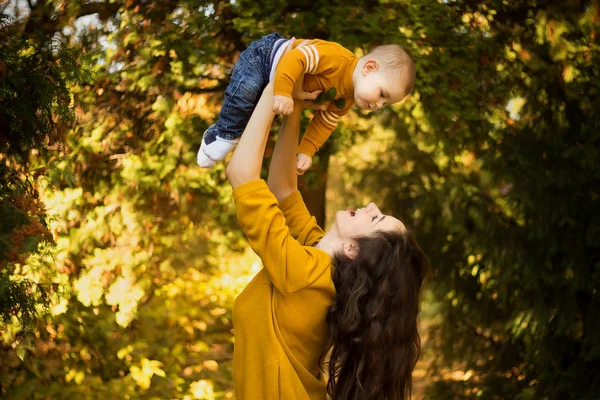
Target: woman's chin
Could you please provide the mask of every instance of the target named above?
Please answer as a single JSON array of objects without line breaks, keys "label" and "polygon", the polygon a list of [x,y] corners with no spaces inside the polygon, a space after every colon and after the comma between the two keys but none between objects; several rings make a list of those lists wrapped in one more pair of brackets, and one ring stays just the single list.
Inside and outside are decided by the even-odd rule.
[{"label": "woman's chin", "polygon": [[337,211],[335,217],[335,221],[338,222],[343,220],[349,217],[352,217],[352,214],[353,210],[339,210],[341,211]]},{"label": "woman's chin", "polygon": [[341,211],[336,212],[335,217],[333,222],[333,226],[334,226],[339,229],[339,225],[344,223],[342,222],[346,216],[347,212],[345,210],[341,210]]}]

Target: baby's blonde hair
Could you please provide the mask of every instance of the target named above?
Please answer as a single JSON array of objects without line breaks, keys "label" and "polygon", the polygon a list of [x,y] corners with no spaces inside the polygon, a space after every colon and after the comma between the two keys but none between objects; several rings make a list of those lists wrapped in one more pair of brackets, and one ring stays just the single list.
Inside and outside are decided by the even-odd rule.
[{"label": "baby's blonde hair", "polygon": [[406,96],[413,91],[416,76],[416,68],[414,60],[406,50],[402,46],[395,44],[379,45],[371,50],[365,57],[373,58],[374,59],[389,72],[398,76],[404,85],[403,89]]}]

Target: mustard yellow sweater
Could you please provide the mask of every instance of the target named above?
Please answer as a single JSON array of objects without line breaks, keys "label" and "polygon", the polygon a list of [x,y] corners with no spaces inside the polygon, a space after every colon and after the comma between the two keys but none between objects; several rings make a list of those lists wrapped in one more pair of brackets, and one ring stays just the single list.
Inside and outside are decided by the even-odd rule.
[{"label": "mustard yellow sweater", "polygon": [[314,39],[301,47],[297,47],[305,39],[296,39],[293,45],[293,49],[283,56],[277,65],[274,80],[274,95],[281,95],[292,97],[293,86],[302,73],[305,73],[303,84],[303,90],[311,92],[317,90],[328,91],[331,87],[336,89],[336,99],[343,97],[346,101],[345,107],[339,110],[332,101],[327,110],[317,111],[306,130],[299,146],[298,152],[312,156],[324,143],[336,127],[340,118],[347,113],[354,104],[354,88],[352,76],[358,60],[353,53],[337,43]]},{"label": "mustard yellow sweater", "polygon": [[279,204],[264,180],[256,180],[237,187],[233,192],[239,222],[247,237],[250,245],[262,260],[264,268],[260,271],[237,298],[233,310],[233,322],[235,330],[234,371],[235,394],[237,400],[306,399],[326,399],[326,384],[320,376],[319,358],[324,349],[328,332],[326,313],[334,298],[335,291],[331,278],[331,260],[328,254],[312,246],[322,238],[323,232],[306,208],[299,192],[295,192]]}]

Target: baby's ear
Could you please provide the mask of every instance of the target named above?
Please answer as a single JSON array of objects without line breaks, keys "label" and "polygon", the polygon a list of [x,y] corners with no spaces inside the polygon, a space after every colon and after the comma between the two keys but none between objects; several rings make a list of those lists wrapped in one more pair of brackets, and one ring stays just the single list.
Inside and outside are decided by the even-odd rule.
[{"label": "baby's ear", "polygon": [[375,72],[378,70],[379,66],[378,62],[376,60],[370,59],[363,64],[363,72],[366,74],[370,73]]}]

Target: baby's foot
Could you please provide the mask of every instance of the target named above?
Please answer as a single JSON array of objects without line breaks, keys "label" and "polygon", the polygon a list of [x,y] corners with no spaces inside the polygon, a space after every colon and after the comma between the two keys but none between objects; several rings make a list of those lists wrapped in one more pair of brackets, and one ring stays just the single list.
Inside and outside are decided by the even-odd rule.
[{"label": "baby's foot", "polygon": [[207,145],[203,140],[197,156],[197,162],[201,167],[208,168],[214,166],[216,162],[222,160],[227,154],[233,150],[239,141],[239,139],[230,140],[217,137],[215,141]]},{"label": "baby's foot", "polygon": [[204,144],[204,140],[202,140],[202,143],[197,155],[197,162],[199,166],[205,168],[209,168],[215,165],[215,161],[211,160],[204,152],[204,148],[207,146]]}]

